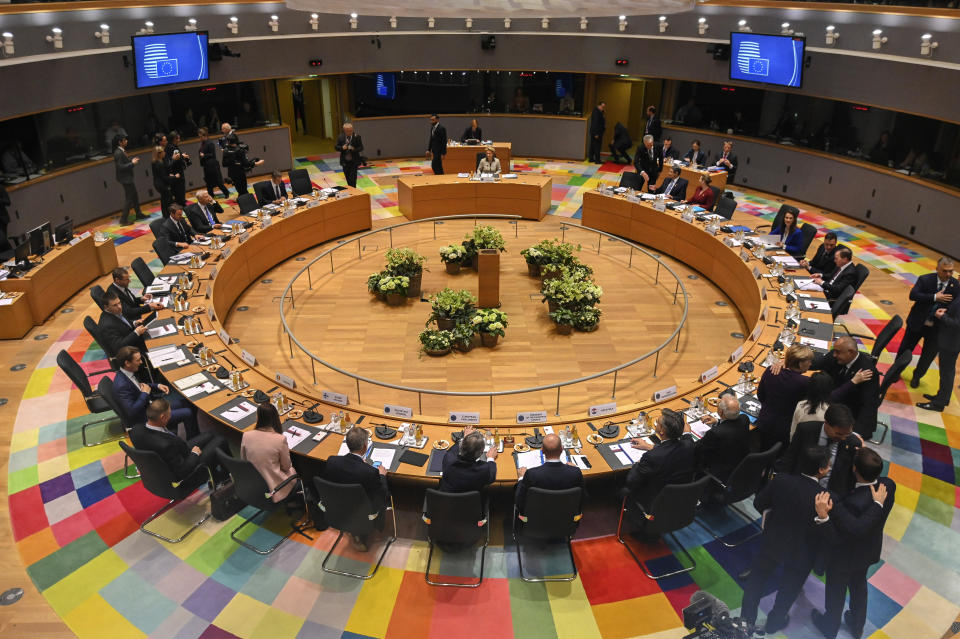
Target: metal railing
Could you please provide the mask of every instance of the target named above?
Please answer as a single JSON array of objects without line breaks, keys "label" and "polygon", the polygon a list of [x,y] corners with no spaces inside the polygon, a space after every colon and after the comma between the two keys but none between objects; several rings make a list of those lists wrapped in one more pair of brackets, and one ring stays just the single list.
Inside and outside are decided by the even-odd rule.
[{"label": "metal railing", "polygon": [[393,248],[393,234],[396,229],[432,222],[434,240],[437,225],[456,220],[473,220],[475,225],[480,219],[509,220],[515,227],[515,238],[519,231],[517,221],[522,217],[514,215],[479,214],[428,218],[407,222],[369,231],[345,240],[319,254],[296,273],[284,289],[279,303],[281,322],[288,339],[290,358],[295,359],[294,346],[310,359],[313,382],[317,386],[317,363],[352,379],[356,382],[357,402],[360,403],[360,382],[417,395],[419,410],[422,414],[422,395],[474,397],[489,397],[490,416],[493,420],[493,398],[497,396],[515,395],[556,389],[557,397],[555,415],[559,416],[561,388],[612,375],[611,399],[615,399],[619,371],[633,366],[650,358],[654,357],[653,378],[657,377],[660,353],[676,339],[674,352],[678,352],[681,331],[687,319],[689,307],[688,294],[679,276],[659,256],[628,240],[590,227],[566,224],[561,224],[561,241],[565,241],[567,230],[572,229],[590,232],[598,236],[596,251],[600,254],[604,237],[630,248],[626,265],[628,269],[633,267],[633,257],[636,252],[653,259],[657,265],[653,284],[669,290],[668,285],[659,283],[662,268],[674,279],[673,304],[681,297],[683,306],[681,319],[668,338],[652,350],[621,364],[590,375],[539,386],[496,391],[465,391],[430,389],[390,383],[356,374],[327,361],[311,352],[293,333],[288,324],[286,314],[286,303],[289,297],[290,309],[296,309],[294,286],[306,273],[308,291],[313,289],[312,269],[322,260],[330,258],[329,274],[335,274],[334,252],[346,250],[351,243],[357,246],[358,261],[362,260],[361,241],[369,237],[385,233],[389,235],[390,248]]}]

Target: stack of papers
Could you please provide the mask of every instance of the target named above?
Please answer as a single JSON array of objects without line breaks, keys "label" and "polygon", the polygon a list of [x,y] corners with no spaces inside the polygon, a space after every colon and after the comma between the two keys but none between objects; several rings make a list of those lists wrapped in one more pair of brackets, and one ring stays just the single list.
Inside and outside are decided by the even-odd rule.
[{"label": "stack of papers", "polygon": [[690,423],[690,429],[698,438],[702,438],[712,427],[699,420]]},{"label": "stack of papers", "polygon": [[177,331],[177,327],[175,323],[171,323],[147,329],[147,333],[151,338],[155,338],[176,333]]},{"label": "stack of papers", "polygon": [[290,449],[292,449],[310,436],[310,432],[304,429],[292,426],[284,432],[284,436]]},{"label": "stack of papers", "polygon": [[234,423],[239,422],[256,412],[256,406],[249,402],[244,401],[237,405],[220,413],[222,417]]},{"label": "stack of papers", "polygon": [[170,258],[169,262],[175,264],[183,264],[189,262],[191,258],[195,256],[195,253],[180,253],[175,255]]},{"label": "stack of papers", "polygon": [[[822,291],[822,287],[820,285],[816,284],[814,280],[805,278],[794,278],[794,285],[798,290],[815,291]],[[823,302],[819,302],[815,300],[811,300],[806,303],[811,305],[816,304],[825,304],[826,308],[822,310],[830,310],[830,307],[829,303]],[[822,308],[818,306],[813,306],[813,308]]]},{"label": "stack of papers", "polygon": [[186,397],[193,397],[202,393],[207,394],[213,393],[219,390],[221,386],[209,381],[205,381],[204,383],[185,389],[181,393]]},{"label": "stack of papers", "polygon": [[[521,453],[516,453],[516,462],[518,467],[524,467],[529,469],[541,466],[545,462],[541,450],[536,449]],[[563,451],[560,460],[566,464],[569,459],[566,451]]]},{"label": "stack of papers", "polygon": [[831,309],[829,302],[822,300],[818,300],[808,299],[804,301],[804,305],[809,309],[813,310],[817,310],[830,311]]},{"label": "stack of papers", "polygon": [[373,462],[380,462],[384,468],[389,469],[393,462],[397,449],[395,448],[374,448],[370,455],[369,459]]},{"label": "stack of papers", "polygon": [[178,345],[170,345],[161,348],[148,351],[147,355],[151,365],[155,368],[159,368],[171,364],[183,365],[189,362],[188,356]]},{"label": "stack of papers", "polygon": [[208,378],[201,372],[199,372],[172,382],[178,389],[183,390],[204,382],[208,381]]},{"label": "stack of papers", "polygon": [[631,465],[640,459],[646,451],[634,448],[629,442],[608,444],[609,449],[613,452],[620,463],[624,465]]}]

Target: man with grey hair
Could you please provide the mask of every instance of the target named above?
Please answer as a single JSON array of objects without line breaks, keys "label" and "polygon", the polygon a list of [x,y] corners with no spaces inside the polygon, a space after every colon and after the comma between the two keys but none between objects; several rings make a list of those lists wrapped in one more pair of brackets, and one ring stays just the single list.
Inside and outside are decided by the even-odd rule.
[{"label": "man with grey hair", "polygon": [[497,447],[493,444],[484,457],[485,440],[483,434],[470,426],[465,426],[461,440],[448,449],[443,458],[443,470],[439,485],[439,491],[458,493],[482,490],[496,479],[497,469],[496,461],[498,453]]},{"label": "man with grey hair", "polygon": [[906,328],[897,355],[907,352],[912,352],[922,339],[923,347],[910,384],[912,388],[917,388],[937,353],[937,340],[941,322],[936,321],[936,312],[947,307],[960,294],[960,287],[957,280],[953,278],[954,264],[950,257],[940,257],[935,272],[919,276],[910,291],[909,299],[914,303],[906,320]]},{"label": "man with grey hair", "polygon": [[185,209],[185,213],[191,226],[199,233],[205,234],[215,229],[219,229],[223,226],[220,222],[218,214],[223,212],[222,208],[206,190],[199,190],[195,192],[196,203],[190,205]]},{"label": "man with grey hair", "polygon": [[725,483],[730,474],[749,452],[749,419],[742,413],[739,401],[734,394],[728,393],[721,396],[718,408],[719,420],[709,416],[703,418],[702,422],[712,426],[696,444],[697,467],[703,472],[707,472]]},{"label": "man with grey hair", "polygon": [[[382,530],[384,522],[383,512],[389,500],[389,490],[385,479],[386,469],[382,466],[377,469],[367,463],[365,455],[369,445],[369,434],[365,429],[355,426],[346,433],[344,440],[348,450],[347,454],[328,457],[321,477],[329,481],[342,484],[361,484],[375,513],[380,514],[375,521],[378,530]],[[361,552],[366,550],[366,539],[351,535],[354,547]]]},{"label": "man with grey hair", "polygon": [[357,175],[363,149],[363,143],[360,135],[356,134],[352,123],[347,122],[343,124],[343,130],[336,141],[335,149],[340,152],[340,162],[348,186],[355,188],[357,183]]},{"label": "man with grey hair", "polygon": [[652,190],[663,168],[663,158],[662,149],[655,146],[654,140],[653,136],[648,134],[642,138],[642,145],[637,151],[634,160],[634,164],[637,174],[643,178],[645,186],[642,190]]}]

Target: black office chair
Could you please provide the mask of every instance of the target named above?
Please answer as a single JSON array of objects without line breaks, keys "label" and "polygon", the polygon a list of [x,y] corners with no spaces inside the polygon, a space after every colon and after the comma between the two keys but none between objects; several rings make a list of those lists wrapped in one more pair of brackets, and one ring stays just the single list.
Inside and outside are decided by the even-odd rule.
[{"label": "black office chair", "polygon": [[483,151],[476,154],[475,166],[474,164],[475,170],[479,165],[480,161],[484,159],[486,155],[485,151]]},{"label": "black office chair", "polygon": [[[119,418],[123,429],[126,434],[135,424],[122,403],[117,398],[114,392],[113,380],[110,377],[106,376],[101,378],[98,384],[97,394],[105,401],[110,408]],[[130,461],[130,457],[126,456],[124,462],[124,477],[128,479],[135,479],[141,476],[139,471],[134,475],[129,474]]]},{"label": "black office chair", "polygon": [[[297,525],[296,521],[291,522],[291,529],[272,546],[264,550],[237,537],[237,533],[261,514],[265,515],[264,520],[283,503],[271,500],[273,495],[288,485],[295,482],[299,487],[301,496],[305,495],[300,477],[295,474],[282,482],[271,490],[257,469],[248,461],[236,459],[218,449],[217,454],[221,464],[226,468],[233,480],[236,494],[244,503],[257,509],[256,513],[249,518],[244,518],[244,522],[230,533],[231,539],[242,546],[260,555],[268,555],[278,548],[282,543],[295,532],[309,539],[314,539],[304,532],[305,528]],[[304,512],[308,509],[304,498]]]},{"label": "black office chair", "polygon": [[857,276],[854,286],[854,291],[858,292],[869,275],[869,269],[863,264],[858,264],[854,266]]},{"label": "black office chair", "polygon": [[817,229],[813,224],[804,223],[800,226],[803,239],[801,249],[798,254],[801,258],[805,255],[817,233]]},{"label": "black office chair", "polygon": [[[429,585],[474,588],[482,584],[486,549],[489,544],[489,507],[486,499],[478,490],[462,493],[450,493],[428,488],[424,500],[422,519],[426,525],[429,546],[428,561],[425,573],[425,580]],[[435,544],[441,544],[450,548],[466,549],[471,548],[481,539],[482,531],[486,532],[481,549],[480,574],[476,582],[463,583],[430,581],[430,569]]]},{"label": "black office chair", "polygon": [[167,265],[172,257],[177,253],[177,249],[169,242],[165,239],[157,239],[152,243],[152,247],[158,257],[163,265]]},{"label": "black office chair", "polygon": [[259,205],[262,206],[271,203],[276,199],[272,181],[270,180],[265,180],[253,184],[253,190]]},{"label": "black office chair", "polygon": [[211,513],[207,511],[202,518],[194,523],[179,538],[169,538],[159,533],[147,529],[147,525],[162,515],[179,501],[183,500],[208,481],[214,482],[208,467],[200,464],[186,479],[177,480],[173,473],[156,452],[135,449],[121,440],[118,445],[140,470],[140,478],[145,488],[152,494],[169,500],[166,504],[144,521],[140,527],[141,532],[170,543],[180,543],[210,517]]},{"label": "black office chair", "polygon": [[735,543],[726,542],[701,521],[696,522],[727,548],[735,548],[760,536],[763,531],[756,524],[752,517],[739,508],[736,504],[756,494],[763,484],[772,467],[782,446],[779,441],[766,451],[749,454],[735,467],[725,482],[710,473],[705,473],[720,489],[714,496],[715,500],[736,513],[749,524],[757,528],[755,533]]},{"label": "black office chair", "polygon": [[709,186],[709,188],[713,194],[713,202],[709,210],[711,212],[715,212],[716,207],[718,202],[722,195],[722,189],[713,186]]},{"label": "black office chair", "polygon": [[[538,488],[527,489],[524,512],[519,512],[515,504],[512,528],[512,533],[517,551],[518,563],[522,580],[528,582],[573,581],[577,575],[577,569],[571,545],[571,540],[582,517],[581,507],[582,489],[578,487],[564,490],[549,490]],[[572,569],[572,575],[563,577],[528,577],[524,574],[522,560],[521,535],[540,540],[564,539],[569,553]]]},{"label": "black office chair", "polygon": [[[879,390],[878,406],[882,404],[889,389],[895,382],[899,380],[902,374],[912,360],[912,352],[906,351],[897,356],[891,366],[884,375]],[[883,428],[883,432],[879,439],[871,439],[870,442],[877,445],[882,444],[890,427],[889,424],[883,423],[878,416],[877,426]]]},{"label": "black office chair", "polygon": [[155,276],[142,258],[138,257],[131,262],[131,267],[140,282],[145,289],[153,283]]},{"label": "black office chair", "polygon": [[[617,531],[617,540],[624,545],[634,560],[641,568],[647,577],[657,580],[689,572],[695,569],[696,565],[695,561],[689,552],[675,537],[674,532],[691,524],[696,519],[698,503],[711,481],[711,477],[704,477],[693,482],[684,484],[670,484],[664,487],[654,500],[649,513],[629,494],[623,499]],[[668,535],[686,556],[692,565],[688,567],[656,575],[652,574],[629,546],[622,534],[624,516],[629,510],[637,512],[648,521],[644,531],[651,534]]]},{"label": "black office chair", "polygon": [[239,209],[241,215],[246,215],[253,211],[258,209],[259,205],[255,196],[249,193],[245,193],[238,196],[237,201]]},{"label": "black office chair", "polygon": [[[99,415],[112,412],[110,406],[99,393],[93,391],[87,374],[66,350],[60,350],[57,355],[56,360],[60,368],[80,391],[83,397],[88,410],[93,415]],[[93,443],[88,443],[86,432],[88,427],[98,424],[105,423],[118,419],[118,415],[108,415],[106,417],[85,423],[81,427],[82,444],[86,447],[91,447],[124,438],[122,434],[108,439],[102,439]],[[94,375],[112,372],[112,368],[93,372]]]},{"label": "black office chair", "polygon": [[105,290],[99,285],[95,285],[89,288],[90,295],[93,300],[102,311],[104,306],[104,302]]},{"label": "black office chair", "polygon": [[99,331],[99,327],[96,321],[91,316],[85,316],[82,323],[83,323],[84,328],[93,339],[100,347],[107,359],[109,364],[113,370],[117,369],[116,364],[114,361],[114,354],[109,351]]},{"label": "black office chair", "polygon": [[165,233],[162,228],[165,219],[166,218],[162,217],[157,219],[150,222],[149,227],[156,240],[157,239],[160,239]]},{"label": "black office chair", "polygon": [[714,213],[728,220],[730,220],[737,206],[737,203],[735,199],[731,197],[723,196],[715,204],[714,209]]},{"label": "black office chair", "polygon": [[288,172],[291,190],[294,196],[304,195],[312,193],[313,187],[307,169],[293,169]]},{"label": "black office chair", "polygon": [[849,312],[853,298],[855,294],[855,290],[852,286],[848,285],[832,303],[831,306],[831,312],[834,322],[840,316],[844,315]]},{"label": "black office chair", "polygon": [[894,315],[884,327],[875,339],[873,347],[870,352],[871,357],[878,358],[882,352],[889,344],[893,338],[901,329],[904,323],[902,318],[898,315]]},{"label": "black office chair", "polygon": [[[328,525],[339,530],[339,535],[322,562],[321,569],[325,572],[366,580],[372,578],[378,570],[389,547],[396,539],[397,532],[395,512],[392,497],[388,506],[383,511],[375,512],[361,484],[341,484],[328,481],[314,476],[314,484],[318,497],[318,507],[324,514]],[[372,571],[364,575],[328,568],[327,563],[345,533],[366,537],[376,529],[375,523],[378,518],[386,516],[386,510],[389,510],[392,518],[393,534],[387,540]]]},{"label": "black office chair", "polygon": [[633,171],[624,171],[621,175],[619,186],[626,188],[632,188],[636,190],[642,189],[644,182],[642,176]]}]

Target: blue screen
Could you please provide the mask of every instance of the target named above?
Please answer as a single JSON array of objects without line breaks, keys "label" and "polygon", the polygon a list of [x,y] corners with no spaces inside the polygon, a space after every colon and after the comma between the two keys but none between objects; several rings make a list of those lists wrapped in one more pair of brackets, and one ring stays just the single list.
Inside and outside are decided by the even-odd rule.
[{"label": "blue screen", "polygon": [[376,94],[378,98],[393,100],[396,98],[396,73],[376,73]]},{"label": "blue screen", "polygon": [[134,58],[137,88],[142,88],[209,79],[208,52],[208,36],[206,32],[188,32],[186,33],[133,36]]},{"label": "blue screen", "polygon": [[730,79],[771,84],[793,87],[800,87],[802,83],[802,74],[804,59],[804,39],[800,37],[769,35],[735,32],[731,34]]}]

